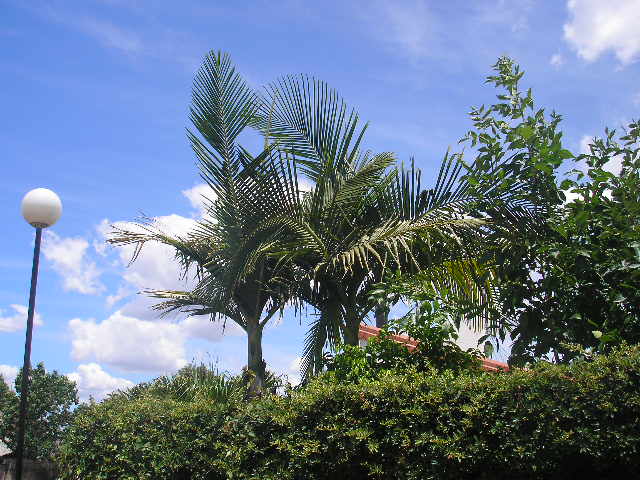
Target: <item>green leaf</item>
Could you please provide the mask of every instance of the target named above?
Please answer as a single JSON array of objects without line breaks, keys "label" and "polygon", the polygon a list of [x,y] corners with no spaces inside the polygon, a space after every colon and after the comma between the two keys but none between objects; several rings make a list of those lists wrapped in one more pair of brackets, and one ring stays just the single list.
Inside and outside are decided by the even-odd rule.
[{"label": "green leaf", "polygon": [[525,139],[527,140],[533,136],[534,132],[535,132],[533,128],[527,125],[521,125],[523,126],[519,126],[516,130],[517,133]]},{"label": "green leaf", "polygon": [[567,190],[576,184],[575,183],[575,182],[569,179],[564,179],[560,185],[560,189],[563,190]]},{"label": "green leaf", "polygon": [[571,159],[569,158],[574,158],[574,155],[569,150],[563,149],[559,151],[558,156],[560,160]]}]

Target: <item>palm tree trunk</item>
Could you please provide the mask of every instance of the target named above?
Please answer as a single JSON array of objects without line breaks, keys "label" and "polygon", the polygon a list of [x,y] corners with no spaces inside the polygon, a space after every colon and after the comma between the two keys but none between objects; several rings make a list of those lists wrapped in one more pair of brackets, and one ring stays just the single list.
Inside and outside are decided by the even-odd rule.
[{"label": "palm tree trunk", "polygon": [[261,393],[264,383],[266,366],[262,354],[262,328],[257,320],[253,320],[247,321],[248,351],[248,369],[253,375],[249,388],[249,396],[255,396]]},{"label": "palm tree trunk", "polygon": [[377,304],[375,308],[375,319],[376,327],[381,328],[385,326],[388,321],[389,309],[387,305],[381,304]]},{"label": "palm tree trunk", "polygon": [[345,323],[343,327],[344,344],[349,345],[357,346],[359,343],[358,335],[360,320],[356,310],[353,308],[348,308],[345,313]]}]

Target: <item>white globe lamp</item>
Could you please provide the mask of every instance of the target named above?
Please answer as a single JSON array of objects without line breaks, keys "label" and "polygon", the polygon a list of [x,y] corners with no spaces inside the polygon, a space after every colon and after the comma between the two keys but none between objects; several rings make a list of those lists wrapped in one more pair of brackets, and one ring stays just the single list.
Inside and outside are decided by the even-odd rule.
[{"label": "white globe lamp", "polygon": [[22,215],[29,224],[37,228],[44,228],[49,227],[56,223],[62,213],[62,204],[60,199],[57,194],[50,190],[45,188],[37,188],[30,191],[24,196],[21,206]]},{"label": "white globe lamp", "polygon": [[24,446],[25,430],[25,420],[27,415],[30,365],[31,348],[33,329],[33,321],[35,309],[35,301],[41,241],[43,229],[51,226],[57,222],[62,213],[62,204],[60,198],[51,190],[44,188],[37,188],[27,193],[22,200],[21,209],[22,214],[26,221],[36,229],[29,302],[26,329],[26,336],[20,400],[20,412],[18,422],[18,430],[16,450],[16,480],[22,480]]}]

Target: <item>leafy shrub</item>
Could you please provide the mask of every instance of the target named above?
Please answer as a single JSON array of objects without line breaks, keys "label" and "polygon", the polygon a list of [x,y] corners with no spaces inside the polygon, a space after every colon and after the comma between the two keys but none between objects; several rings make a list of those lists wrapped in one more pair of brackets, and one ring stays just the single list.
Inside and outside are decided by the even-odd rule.
[{"label": "leafy shrub", "polygon": [[[124,479],[164,478],[179,479],[210,479],[227,478],[215,467],[216,461],[211,461],[220,453],[215,448],[216,439],[227,411],[243,403],[247,396],[250,380],[248,371],[239,376],[232,376],[217,370],[213,365],[187,365],[172,375],[165,375],[111,395],[104,402],[85,405],[78,408],[78,418],[67,436],[58,461],[67,466],[61,478]],[[266,372],[264,391],[274,393],[281,385],[281,379],[270,372]],[[79,451],[84,453],[76,459]]]},{"label": "leafy shrub", "polygon": [[[402,318],[391,320],[382,328],[379,335],[371,338],[364,348],[346,345],[333,357],[327,355],[326,364],[328,372],[325,378],[336,382],[372,380],[390,370],[398,371],[406,369],[424,372],[434,369],[440,371],[447,369],[457,371],[469,369],[480,370],[480,352],[472,349],[464,351],[456,344],[457,330],[443,308],[436,302],[424,302]],[[409,350],[406,345],[396,342],[392,335],[406,335],[419,342],[415,349]]]},{"label": "leafy shrub", "polygon": [[339,384],[320,378],[286,397],[270,396],[235,406],[197,402],[154,401],[147,399],[107,401],[81,411],[64,444],[61,464],[65,479],[189,478],[270,479],[487,479],[636,478],[640,473],[640,346],[617,348],[612,354],[565,365],[540,364],[529,370],[517,370],[507,373],[476,373],[388,371],[372,381]]},{"label": "leafy shrub", "polygon": [[450,371],[438,374],[385,375],[377,381],[353,385],[337,385],[320,381],[287,399],[273,398],[249,405],[235,421],[229,441],[230,472],[236,472],[236,478],[289,478],[293,479],[368,478],[436,479],[553,478],[571,474],[584,477],[611,478],[616,474],[640,473],[640,390],[640,350],[635,347],[608,357],[599,357],[591,363],[580,362],[570,366],[541,365],[530,371],[516,371],[511,374],[454,374]]},{"label": "leafy shrub", "polygon": [[96,480],[119,479],[225,479],[225,475],[215,468],[216,460],[223,453],[215,448],[215,441],[222,427],[226,405],[202,400],[187,402],[143,396],[130,400],[123,396],[117,396],[100,403],[82,407],[62,446],[58,462],[61,467],[60,479],[91,479]]}]

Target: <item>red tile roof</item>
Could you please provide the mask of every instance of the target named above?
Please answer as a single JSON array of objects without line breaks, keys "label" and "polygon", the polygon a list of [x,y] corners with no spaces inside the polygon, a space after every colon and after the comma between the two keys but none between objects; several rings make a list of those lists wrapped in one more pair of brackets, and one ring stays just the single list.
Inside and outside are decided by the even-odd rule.
[{"label": "red tile roof", "polygon": [[[510,367],[506,363],[486,358],[482,358],[482,368],[487,371],[508,371]],[[360,340],[366,340],[374,336],[379,336],[380,328],[375,327],[363,324],[361,324],[359,330],[359,334],[358,336]],[[391,335],[391,338],[398,343],[405,344],[410,351],[415,349],[419,342],[411,337],[404,335]]]}]

